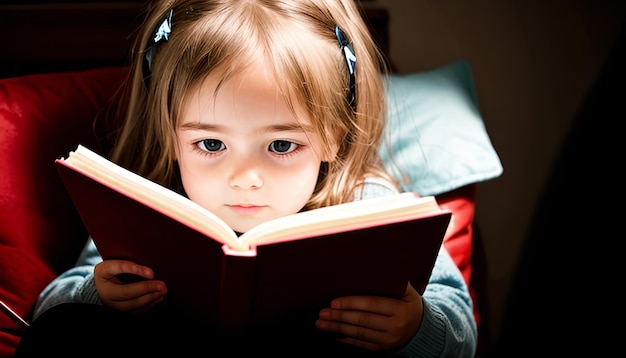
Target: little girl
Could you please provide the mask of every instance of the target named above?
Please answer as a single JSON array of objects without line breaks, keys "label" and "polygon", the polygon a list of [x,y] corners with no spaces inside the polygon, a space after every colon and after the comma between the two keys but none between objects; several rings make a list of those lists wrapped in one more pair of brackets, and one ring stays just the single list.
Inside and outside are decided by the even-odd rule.
[{"label": "little girl", "polygon": [[[227,0],[152,1],[136,39],[130,75],[122,99],[124,116],[111,157],[114,161],[146,177],[183,194],[225,220],[235,231],[244,232],[267,220],[305,210],[396,193],[399,188],[384,168],[378,153],[386,116],[385,94],[381,74],[387,70],[353,0]],[[474,356],[477,338],[471,299],[463,278],[447,252],[442,246],[427,288],[421,297],[409,283],[402,299],[369,296],[339,297],[319,312],[319,319],[310,322],[311,330],[300,331],[274,325],[244,337],[231,337],[189,324],[190,320],[160,306],[167,293],[167,282],[156,280],[151,269],[126,260],[102,260],[90,239],[74,267],[60,275],[44,289],[36,305],[33,324],[20,343],[16,357],[38,352],[85,355],[85,349],[104,354],[139,354],[226,351],[236,354],[259,352],[301,354],[347,354],[384,353],[408,356]],[[121,274],[135,274],[147,280],[124,284],[115,278]],[[232,342],[246,342],[234,348]]]}]

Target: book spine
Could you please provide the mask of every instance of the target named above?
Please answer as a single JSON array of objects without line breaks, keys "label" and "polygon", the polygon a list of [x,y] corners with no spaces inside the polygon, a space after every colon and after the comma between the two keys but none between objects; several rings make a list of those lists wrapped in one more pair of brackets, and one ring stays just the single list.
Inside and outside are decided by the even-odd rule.
[{"label": "book spine", "polygon": [[228,254],[229,250],[224,249],[221,290],[220,293],[220,308],[219,315],[220,325],[225,329],[229,331],[239,331],[243,330],[250,324],[256,280],[255,278],[256,256],[236,255]]}]

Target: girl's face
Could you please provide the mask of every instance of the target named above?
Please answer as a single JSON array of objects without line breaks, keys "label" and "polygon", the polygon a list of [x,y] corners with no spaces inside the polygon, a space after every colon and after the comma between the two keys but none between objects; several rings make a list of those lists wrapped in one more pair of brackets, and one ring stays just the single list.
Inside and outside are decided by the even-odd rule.
[{"label": "girl's face", "polygon": [[220,217],[235,231],[244,232],[263,222],[300,211],[314,192],[322,158],[321,140],[312,130],[308,116],[302,107],[296,107],[297,119],[289,110],[269,75],[261,64],[252,64],[248,69],[236,75],[222,86],[215,97],[215,90],[219,77],[211,74],[198,89],[192,90],[183,106],[181,121],[177,132],[179,143],[177,158],[181,173],[182,183],[189,198]]}]

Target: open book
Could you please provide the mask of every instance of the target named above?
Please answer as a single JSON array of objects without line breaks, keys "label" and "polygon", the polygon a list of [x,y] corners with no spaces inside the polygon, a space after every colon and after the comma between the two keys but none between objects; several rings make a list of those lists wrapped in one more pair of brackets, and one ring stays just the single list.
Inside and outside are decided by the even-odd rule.
[{"label": "open book", "polygon": [[228,329],[239,329],[295,317],[309,319],[312,325],[319,310],[327,306],[333,298],[351,295],[375,295],[399,298],[403,296],[408,281],[421,293],[425,288],[452,214],[439,207],[434,197],[420,197],[412,192],[352,202],[303,212],[265,222],[239,236],[214,214],[179,194],[121,167],[80,144],[68,157],[56,160],[57,169],[75,206],[103,259],[127,259],[152,268],[156,276],[168,285],[167,303],[183,313],[197,317],[203,322]]}]

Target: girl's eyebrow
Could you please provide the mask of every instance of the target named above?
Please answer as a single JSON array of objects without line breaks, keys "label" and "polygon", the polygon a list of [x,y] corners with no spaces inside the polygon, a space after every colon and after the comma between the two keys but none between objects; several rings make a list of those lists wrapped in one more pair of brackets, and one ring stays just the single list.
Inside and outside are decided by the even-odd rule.
[{"label": "girl's eyebrow", "polygon": [[[269,132],[283,132],[287,131],[294,132],[310,132],[314,129],[312,125],[299,123],[284,123],[280,124],[277,124],[264,127],[262,131]],[[181,129],[186,130],[218,131],[224,131],[224,126],[209,123],[195,122],[190,122],[181,124]]]},{"label": "girl's eyebrow", "polygon": [[302,131],[309,132],[313,131],[313,126],[309,125],[310,124],[296,123],[288,123],[284,124],[278,124],[270,126],[269,126],[265,129],[270,132],[272,131],[276,132],[285,131]]},{"label": "girl's eyebrow", "polygon": [[182,123],[180,126],[181,129],[186,130],[201,130],[208,131],[210,130],[215,131],[219,131],[219,130],[221,126],[213,124],[197,122],[189,122],[185,123]]}]

